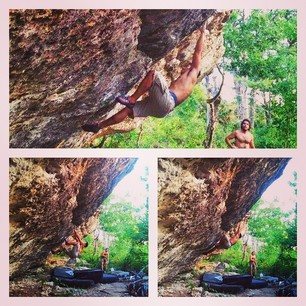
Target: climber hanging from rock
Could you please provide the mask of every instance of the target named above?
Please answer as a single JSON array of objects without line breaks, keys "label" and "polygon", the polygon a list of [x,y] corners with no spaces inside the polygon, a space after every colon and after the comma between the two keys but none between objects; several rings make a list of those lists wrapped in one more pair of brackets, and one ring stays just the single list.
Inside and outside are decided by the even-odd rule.
[{"label": "climber hanging from rock", "polygon": [[239,239],[240,239],[245,235],[247,226],[246,223],[247,222],[241,221],[237,227],[232,235],[225,234],[220,240],[218,244],[218,248],[227,249],[231,247],[233,245],[237,243]]},{"label": "climber hanging from rock", "polygon": [[88,243],[83,241],[79,234],[78,234],[76,230],[74,230],[73,234],[67,238],[61,246],[63,251],[68,255],[70,259],[68,260],[67,264],[75,264],[77,259],[83,250],[84,248],[88,246]]},{"label": "climber hanging from rock", "polygon": [[[200,30],[200,35],[196,44],[191,65],[175,80],[171,83],[169,88],[168,88],[166,81],[159,72],[152,70],[148,72],[146,76],[141,82],[135,92],[130,96],[120,96],[116,98],[117,102],[125,106],[125,108],[106,120],[101,122],[98,121],[84,124],[81,128],[86,131],[96,133],[101,129],[121,122],[128,117],[132,118],[137,117],[146,117],[150,116],[160,118],[164,117],[168,114],[177,106],[187,99],[196,84],[200,72],[201,62],[205,36],[206,21]],[[148,91],[148,97],[141,101],[137,100]]]},{"label": "climber hanging from rock", "polygon": [[[243,119],[241,123],[240,130],[237,130],[228,135],[225,139],[225,140],[227,144],[230,148],[255,148],[253,135],[250,133],[251,123],[249,119]],[[232,140],[234,140],[233,144]]]}]

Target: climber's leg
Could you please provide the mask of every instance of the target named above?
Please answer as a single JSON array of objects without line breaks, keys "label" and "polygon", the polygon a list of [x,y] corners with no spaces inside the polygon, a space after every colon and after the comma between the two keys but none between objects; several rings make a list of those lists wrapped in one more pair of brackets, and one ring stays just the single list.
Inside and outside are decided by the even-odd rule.
[{"label": "climber's leg", "polygon": [[134,103],[146,92],[149,90],[153,83],[154,78],[155,74],[155,70],[150,70],[145,77],[141,82],[134,93],[130,97],[131,101]]},{"label": "climber's leg", "polygon": [[132,111],[132,110],[128,108],[125,108],[123,109],[111,117],[101,122],[95,122],[86,124],[82,126],[82,129],[89,132],[97,133],[99,130],[108,126],[116,124],[121,122],[128,116],[132,117],[133,112]]},{"label": "climber's leg", "polygon": [[152,85],[154,80],[155,72],[154,70],[150,70],[145,77],[141,82],[134,93],[130,96],[129,97],[121,96],[116,98],[116,101],[130,108],[132,108],[133,104],[135,104],[138,99],[145,93],[149,90]]}]

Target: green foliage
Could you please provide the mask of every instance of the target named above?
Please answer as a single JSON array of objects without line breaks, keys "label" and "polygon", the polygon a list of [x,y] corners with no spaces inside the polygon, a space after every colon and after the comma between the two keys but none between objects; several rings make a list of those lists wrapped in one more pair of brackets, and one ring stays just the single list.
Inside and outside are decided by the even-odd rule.
[{"label": "green foliage", "polygon": [[235,111],[236,107],[235,103],[222,103],[224,104],[220,104],[219,108],[218,117],[218,122],[219,122],[216,126],[216,127],[213,139],[213,147],[216,148],[227,148],[225,141],[226,136],[233,132],[233,131],[238,129],[240,128],[240,124],[239,120],[236,115]]},{"label": "green foliage", "polygon": [[151,117],[146,119],[142,126],[141,136],[139,138],[140,129],[137,129],[129,133],[112,135],[108,137],[103,147],[112,147],[133,148],[137,147],[146,148],[190,148],[203,147],[202,143],[205,135],[205,117],[206,110],[205,95],[200,85],[195,87],[195,88],[191,96],[181,105],[165,118],[155,118]]},{"label": "green foliage", "polygon": [[[253,133],[256,147],[261,148],[295,148],[297,141],[297,20],[296,10],[252,10],[250,16],[245,16],[243,11],[235,10],[224,28],[224,42],[226,50],[223,62],[224,69],[232,74],[247,87],[262,93],[269,93],[270,97],[265,104],[256,104]],[[102,142],[104,147],[111,148],[115,147],[126,148],[203,148],[203,142],[206,138],[207,114],[206,94],[199,84],[188,99],[165,118],[147,118],[140,128],[128,133],[118,134],[107,136],[105,142],[96,139],[96,147]],[[237,116],[237,100],[230,103],[221,102],[218,114],[218,121],[214,134],[212,148],[227,148],[224,140],[227,135],[240,127],[240,120]]]},{"label": "green foliage", "polygon": [[[267,203],[260,200],[253,206],[251,217],[248,223],[250,234],[263,244],[259,249],[256,255],[257,259],[257,267],[258,273],[262,273],[266,275],[273,275],[288,278],[291,274],[296,274],[297,268],[297,211],[296,207],[287,213],[281,210],[277,202]],[[243,260],[243,249],[242,242],[238,241],[235,245],[218,255],[212,256],[209,260],[225,262],[232,266],[236,267],[240,273],[248,273],[248,262],[251,251],[249,247]],[[293,193],[296,197],[296,183],[297,177],[296,172],[293,172],[293,180],[288,184],[293,188]]]},{"label": "green foliage", "polygon": [[132,270],[139,270],[148,265],[148,211],[147,206],[145,215],[141,214],[140,209],[134,208],[129,202],[110,203],[110,198],[103,203],[104,210],[100,218],[100,223],[103,229],[107,232],[114,235],[116,239],[115,243],[111,245],[109,249],[110,253],[110,268],[113,267],[117,269]]},{"label": "green foliage", "polygon": [[294,210],[288,213],[284,213],[278,208],[262,208],[256,210],[249,222],[249,227],[253,235],[266,244],[257,255],[261,270],[269,273],[287,277],[291,274],[296,272],[297,262],[296,263],[297,254],[296,250],[297,240],[297,232],[296,211]]},{"label": "green foliage", "polygon": [[102,246],[97,246],[99,247],[95,248],[94,243],[94,239],[92,235],[88,235],[85,239],[85,240],[88,244],[88,246],[87,247],[83,249],[82,253],[80,255],[81,262],[77,265],[83,266],[87,263],[91,268],[96,268],[100,267],[100,255],[102,251]]},{"label": "green foliage", "polygon": [[255,138],[257,147],[281,148],[289,148],[296,147],[297,111],[297,20],[296,10],[273,10],[267,11],[257,10],[253,10],[250,16],[246,17],[243,11],[235,11],[231,17],[225,28],[224,34],[226,50],[225,56],[227,59],[226,64],[226,68],[239,78],[245,81],[248,87],[264,92],[268,92],[279,99],[274,100],[268,110],[271,116],[271,123],[260,115],[255,118],[256,128]]},{"label": "green foliage", "polygon": [[[113,203],[110,197],[103,203],[104,210],[100,217],[100,223],[103,230],[115,236],[117,241],[109,247],[110,258],[109,259],[109,268],[121,269],[131,271],[133,270],[138,271],[147,266],[148,264],[148,207],[147,202],[142,209],[134,208],[131,203],[127,202]],[[106,246],[98,245],[95,246],[93,235],[88,235],[84,240],[88,242],[88,246],[83,251],[80,256],[81,261],[77,264],[82,266],[87,265],[93,268],[100,267],[100,254]],[[145,213],[141,212],[144,208]]]},{"label": "green foliage", "polygon": [[[295,212],[285,213],[278,208],[262,208],[258,207],[253,213],[252,217],[249,221],[249,229],[252,235],[265,244],[260,249],[257,254],[258,272],[268,275],[274,275],[284,277],[289,277],[292,273],[296,273],[297,267],[296,234],[297,236],[296,217]],[[239,242],[221,254],[212,257],[212,261],[220,261],[225,262],[237,268],[240,273],[248,273],[248,262],[251,250],[249,248],[244,260],[243,261],[242,243],[238,241]]]},{"label": "green foliage", "polygon": [[230,265],[231,267],[231,273],[232,271],[232,267],[235,267],[239,273],[244,274],[248,273],[248,261],[249,257],[247,256],[243,259],[242,243],[243,242],[239,241],[231,247],[220,254],[212,256],[210,260],[215,262],[216,261],[224,262]]}]

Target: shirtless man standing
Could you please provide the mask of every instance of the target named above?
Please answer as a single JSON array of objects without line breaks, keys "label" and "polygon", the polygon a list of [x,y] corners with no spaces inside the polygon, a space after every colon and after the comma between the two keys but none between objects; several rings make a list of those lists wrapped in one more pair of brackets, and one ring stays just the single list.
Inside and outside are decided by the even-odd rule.
[{"label": "shirtless man standing", "polygon": [[[225,140],[227,144],[230,148],[255,148],[253,135],[249,132],[251,125],[250,121],[251,120],[245,119],[241,122],[241,126],[240,130],[237,130],[230,134],[225,138]],[[234,139],[235,141],[233,142],[230,141]]]},{"label": "shirtless man standing", "polygon": [[256,273],[257,267],[257,262],[256,258],[255,251],[252,251],[250,256],[249,263],[249,271],[250,275],[252,275],[254,277]]},{"label": "shirtless man standing", "polygon": [[109,261],[109,249],[107,248],[105,248],[103,252],[102,251],[100,258],[101,256],[101,269],[104,271],[108,270],[107,269],[107,268]]},{"label": "shirtless man standing", "polygon": [[[187,69],[183,71],[179,78],[173,81],[168,89],[166,81],[160,73],[153,70],[149,71],[136,90],[131,96],[121,96],[116,98],[116,101],[126,106],[126,107],[113,116],[101,122],[96,122],[88,123],[82,126],[83,130],[96,133],[101,129],[111,125],[119,123],[129,116],[130,118],[139,117],[146,117],[150,116],[160,118],[164,117],[172,111],[177,106],[183,102],[191,93],[197,81],[199,75],[204,44],[206,23],[200,28],[200,36],[197,41],[191,65]],[[148,91],[149,93],[148,97],[141,101],[137,100]]]}]

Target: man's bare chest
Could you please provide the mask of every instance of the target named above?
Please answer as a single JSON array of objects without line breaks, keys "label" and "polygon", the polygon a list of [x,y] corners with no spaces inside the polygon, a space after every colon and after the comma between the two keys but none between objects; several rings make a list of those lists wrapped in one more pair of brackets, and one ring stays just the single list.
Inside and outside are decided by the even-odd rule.
[{"label": "man's bare chest", "polygon": [[251,142],[252,138],[250,134],[237,133],[236,136],[236,138],[239,142],[248,144],[249,143]]}]

